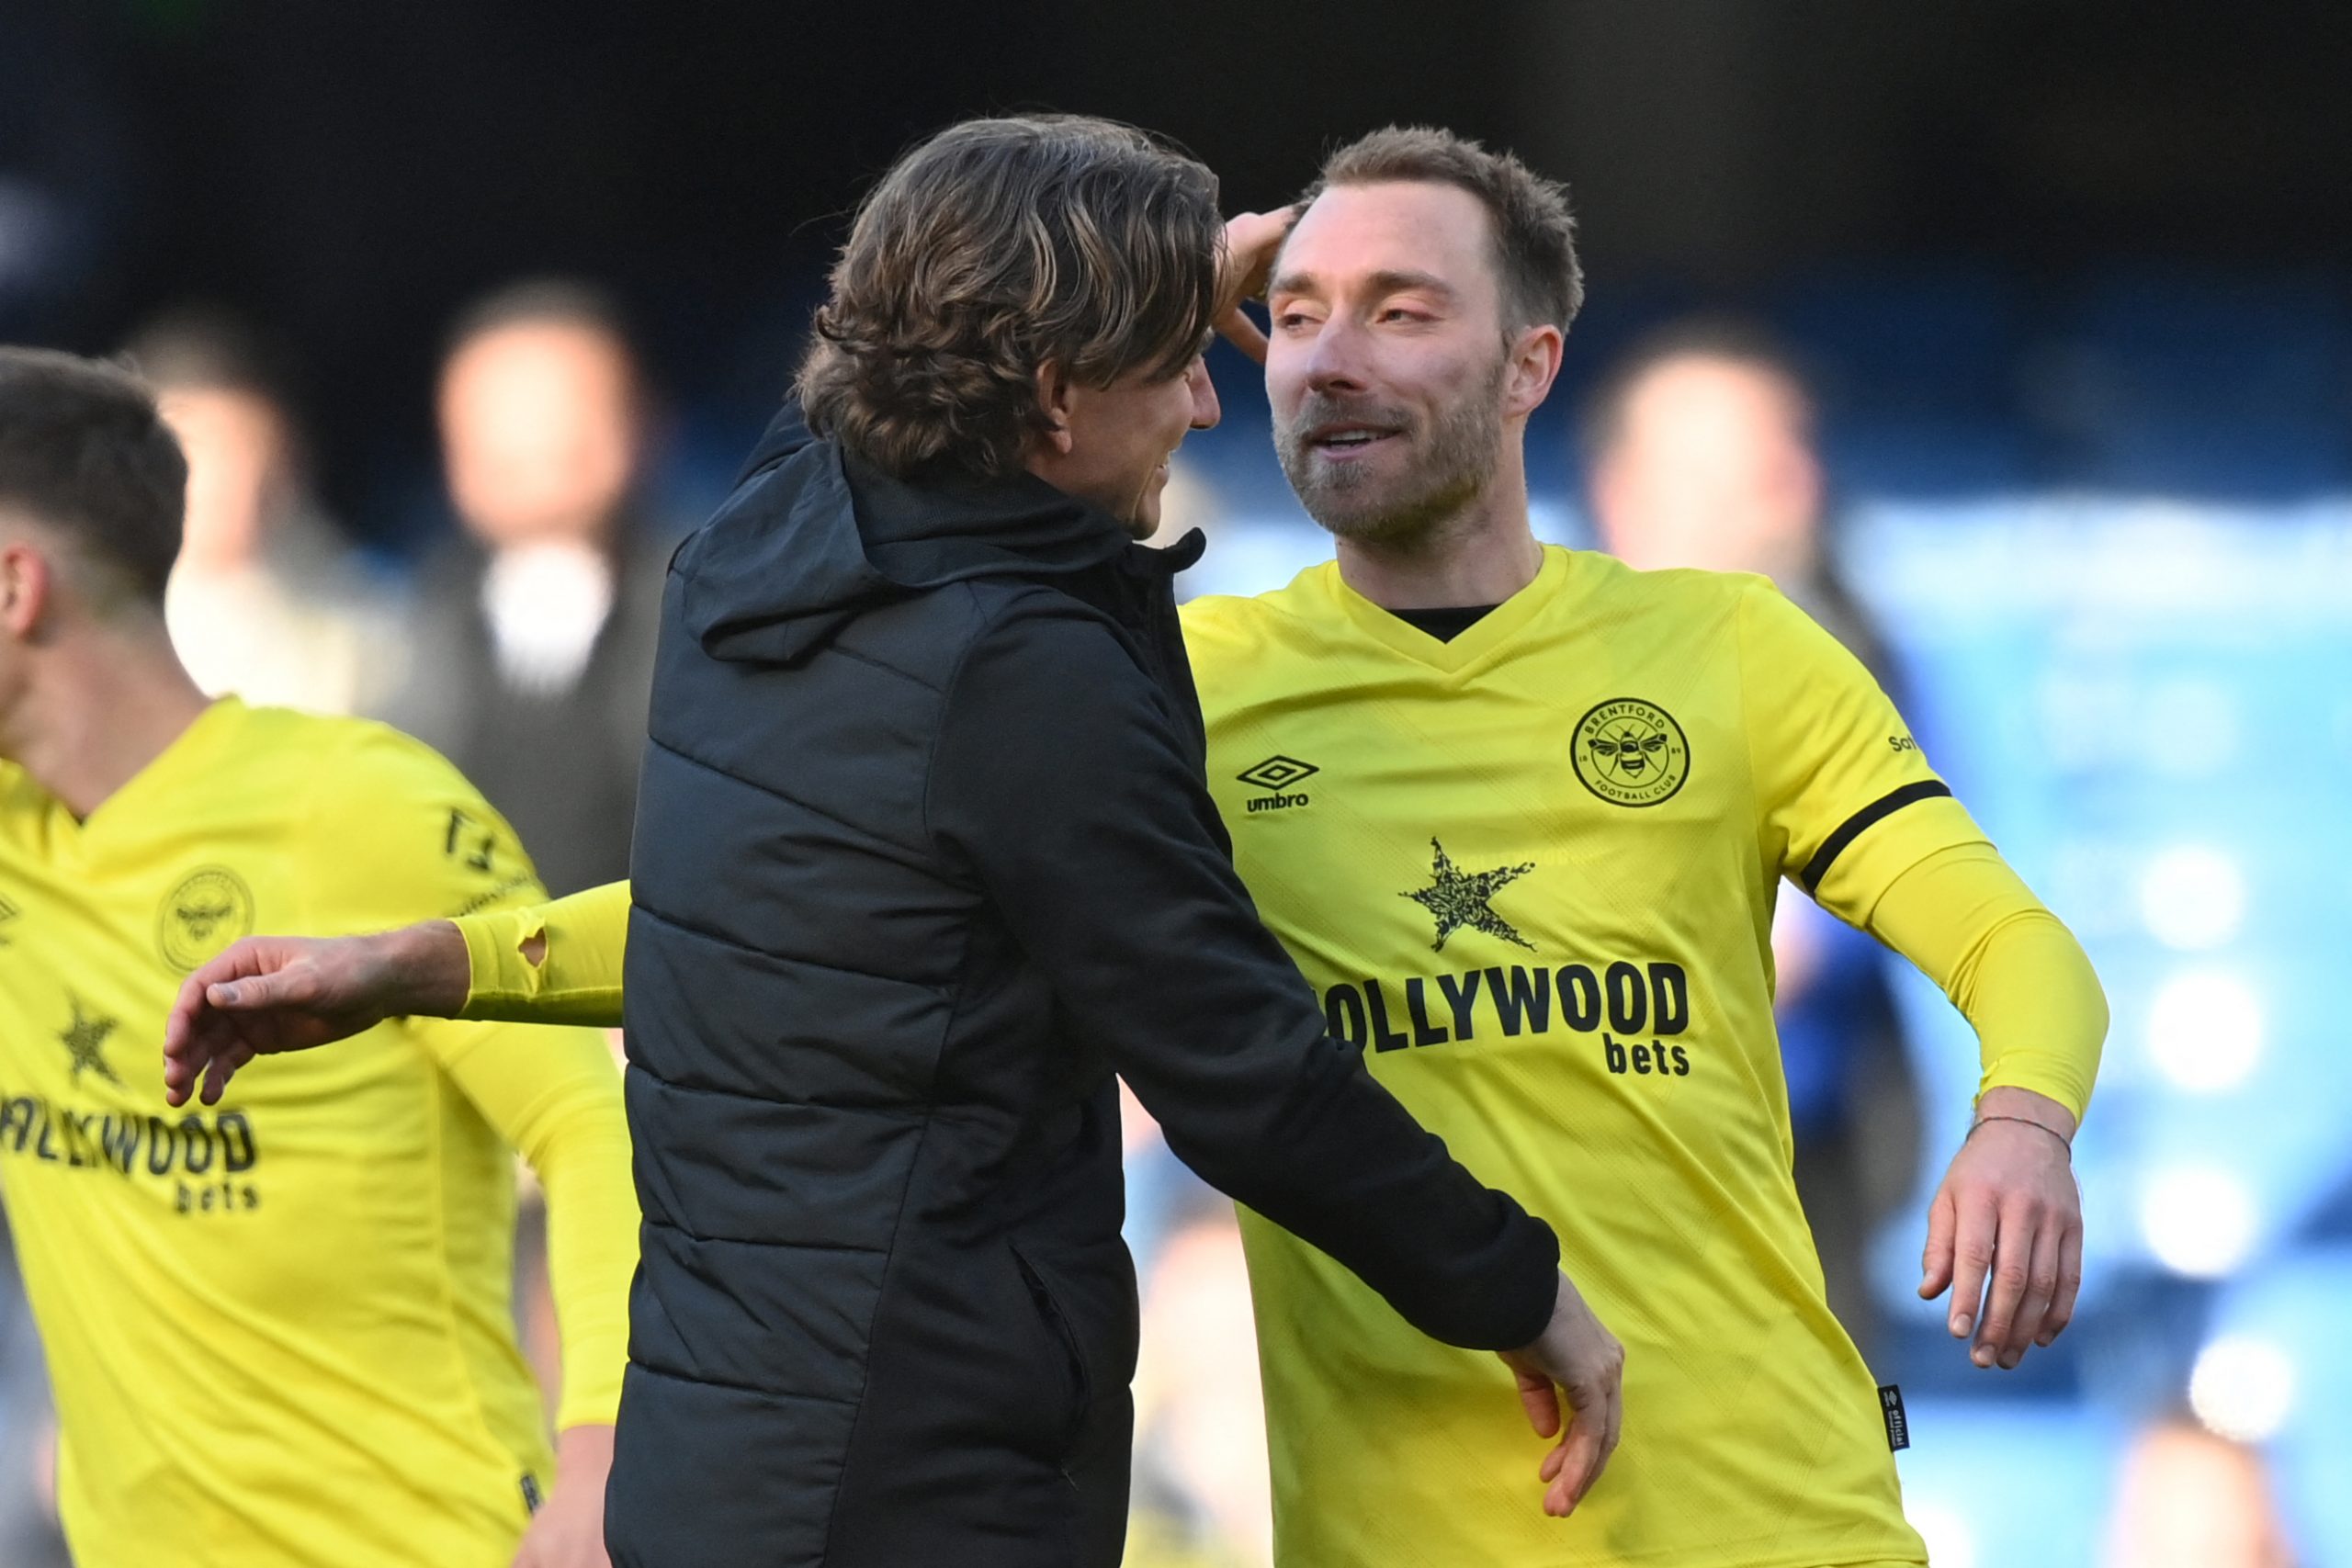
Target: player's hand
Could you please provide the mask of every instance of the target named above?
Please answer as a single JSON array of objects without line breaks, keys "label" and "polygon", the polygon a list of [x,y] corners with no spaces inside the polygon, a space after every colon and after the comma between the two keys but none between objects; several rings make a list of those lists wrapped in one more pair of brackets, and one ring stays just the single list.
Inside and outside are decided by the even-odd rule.
[{"label": "player's hand", "polygon": [[[1543,1336],[1531,1345],[1500,1356],[1517,1377],[1519,1393],[1532,1427],[1540,1437],[1561,1438],[1542,1462],[1538,1474],[1548,1485],[1543,1505],[1546,1515],[1567,1517],[1598,1479],[1621,1439],[1624,1348],[1597,1319],[1566,1274],[1560,1275],[1553,1316]],[[1568,1406],[1564,1422],[1561,1394]]]},{"label": "player's hand", "polygon": [[567,1427],[557,1438],[557,1473],[553,1489],[526,1530],[513,1562],[513,1568],[610,1568],[604,1540],[605,1492],[613,1453],[614,1429],[609,1424]]},{"label": "player's hand", "polygon": [[469,965],[462,935],[449,921],[436,921],[383,933],[332,939],[259,937],[242,940],[192,973],[183,984],[166,1022],[164,1050],[166,1099],[174,1106],[185,1104],[200,1081],[203,1103],[216,1104],[232,1074],[258,1055],[308,1049],[358,1033],[391,1016],[452,1016],[462,1008],[469,985]]},{"label": "player's hand", "polygon": [[1295,208],[1286,207],[1269,213],[1242,213],[1227,222],[1215,323],[1216,331],[1254,362],[1263,365],[1267,350],[1267,336],[1243,309],[1244,300],[1263,299],[1281,244],[1298,214]]},{"label": "player's hand", "polygon": [[[1998,1088],[1986,1091],[1978,1108],[1979,1122],[1956,1155],[1931,1205],[1919,1294],[1928,1300],[1951,1288],[1949,1330],[1955,1338],[1973,1337],[1971,1357],[1977,1367],[2014,1369],[2032,1344],[2048,1347],[2071,1321],[2081,1282],[2083,1229],[2079,1192],[2071,1168],[2070,1143],[2076,1121],[2061,1104],[2030,1090]],[[1984,1117],[2021,1117],[2031,1125]]]}]

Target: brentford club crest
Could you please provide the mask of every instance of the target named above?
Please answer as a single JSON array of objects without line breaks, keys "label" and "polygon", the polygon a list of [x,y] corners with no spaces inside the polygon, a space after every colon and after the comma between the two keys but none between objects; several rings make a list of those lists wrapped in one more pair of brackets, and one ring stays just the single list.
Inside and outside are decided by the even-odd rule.
[{"label": "brentford club crest", "polygon": [[1572,743],[1572,761],[1577,777],[1593,795],[1612,804],[1631,808],[1659,805],[1678,793],[1688,777],[1690,761],[1687,740],[1678,722],[1661,707],[1640,698],[1615,698],[1596,705],[1577,724]]}]

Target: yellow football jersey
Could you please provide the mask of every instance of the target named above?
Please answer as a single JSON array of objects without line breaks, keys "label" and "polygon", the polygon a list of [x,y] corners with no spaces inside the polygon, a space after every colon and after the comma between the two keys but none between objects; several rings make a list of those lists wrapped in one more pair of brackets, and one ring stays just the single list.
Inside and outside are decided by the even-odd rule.
[{"label": "yellow football jersey", "polygon": [[[486,1062],[529,1057],[538,1098],[574,1074],[620,1122],[618,1077],[599,1033],[403,1020],[328,1049],[254,1062],[216,1107],[167,1108],[160,1086],[162,1021],[187,972],[254,931],[334,935],[543,896],[509,829],[447,762],[377,724],[215,703],[158,759],[80,822],[17,770],[0,764],[0,1186],[61,1412],[60,1503],[70,1543],[84,1568],[135,1564],[504,1568],[551,1470],[539,1393],[516,1345],[510,1302],[515,1189],[513,1152],[467,1089]],[[608,1422],[622,1364],[628,1245],[598,1272],[597,1302],[567,1319],[567,1401]],[[634,1240],[633,1207],[602,1216]]]},{"label": "yellow football jersey", "polygon": [[1571,1520],[1543,1517],[1536,1468],[1548,1445],[1529,1432],[1500,1363],[1419,1336],[1341,1267],[1273,1226],[1245,1213],[1270,1430],[1279,1560],[1296,1568],[1603,1567],[1808,1568],[1926,1561],[1905,1520],[1875,1382],[1825,1303],[1821,1270],[1791,1177],[1792,1136],[1773,1021],[1770,919],[1784,875],[1856,922],[1896,875],[1938,849],[1981,839],[1863,668],[1761,578],[1681,571],[1637,573],[1607,557],[1548,547],[1534,582],[1448,643],[1364,601],[1326,563],[1262,598],[1196,601],[1184,620],[1208,724],[1211,782],[1254,898],[1323,998],[1332,1032],[1363,1047],[1370,1069],[1482,1179],[1513,1193],[1558,1231],[1565,1268],[1627,1350],[1623,1446]]}]

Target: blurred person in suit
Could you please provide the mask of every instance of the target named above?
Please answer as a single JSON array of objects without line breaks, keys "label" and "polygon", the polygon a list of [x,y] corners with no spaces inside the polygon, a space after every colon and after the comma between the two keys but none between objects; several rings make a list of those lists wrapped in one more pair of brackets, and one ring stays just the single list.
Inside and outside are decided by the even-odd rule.
[{"label": "blurred person in suit", "polygon": [[457,761],[531,845],[550,891],[560,895],[627,875],[664,560],[639,492],[647,445],[646,397],[639,365],[613,302],[578,283],[534,280],[491,294],[459,317],[442,367],[437,411],[448,492],[463,533],[421,571],[410,679],[386,716]]},{"label": "blurred person in suit", "polygon": [[354,714],[379,705],[400,674],[399,621],[387,584],[369,580],[320,507],[309,482],[302,439],[270,355],[256,333],[231,314],[205,309],[183,309],[156,319],[133,337],[124,354],[157,390],[163,413],[188,457],[189,474],[185,541],[166,593],[166,617],[174,644],[193,677],[208,694],[235,694],[250,703],[334,714]]},{"label": "blurred person in suit", "polygon": [[[1591,511],[1601,547],[1638,569],[1686,567],[1763,574],[1857,657],[1906,713],[1911,709],[1880,636],[1838,569],[1829,483],[1815,444],[1815,404],[1792,355],[1760,324],[1730,316],[1685,318],[1640,339],[1597,383],[1584,411],[1582,434]],[[1775,1004],[1796,1140],[1795,1179],[1820,1252],[1831,1307],[1867,1356],[1880,1324],[1864,1270],[1868,1240],[1907,1197],[1919,1164],[1920,1111],[1880,948],[1806,898],[1782,897],[1774,918]]]}]

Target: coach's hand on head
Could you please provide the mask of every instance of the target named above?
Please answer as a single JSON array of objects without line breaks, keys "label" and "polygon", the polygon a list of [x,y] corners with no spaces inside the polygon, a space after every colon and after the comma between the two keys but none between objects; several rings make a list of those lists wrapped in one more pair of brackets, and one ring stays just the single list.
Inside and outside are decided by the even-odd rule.
[{"label": "coach's hand on head", "polygon": [[2081,1198],[2071,1169],[2071,1140],[2076,1119],[2059,1102],[2024,1089],[1996,1088],[1987,1090],[1978,1105],[1978,1121],[1956,1155],[1931,1206],[1919,1295],[1928,1300],[1951,1288],[1949,1330],[1957,1338],[1973,1337],[1971,1357],[1978,1367],[2016,1368],[2031,1344],[2048,1347],[2071,1321],[2082,1277]]},{"label": "coach's hand on head", "polygon": [[1216,322],[1216,331],[1256,363],[1263,365],[1267,351],[1267,335],[1243,309],[1244,301],[1263,299],[1281,244],[1299,215],[1295,207],[1285,207],[1268,213],[1241,213],[1227,220]]},{"label": "coach's hand on head", "polygon": [[185,1104],[200,1081],[204,1104],[217,1103],[231,1077],[255,1055],[311,1048],[361,1032],[392,1016],[455,1016],[465,1005],[470,979],[469,954],[458,929],[444,919],[369,935],[328,939],[258,937],[240,941],[188,976],[166,1021],[164,1050],[166,1098],[173,1106]]},{"label": "coach's hand on head", "polygon": [[[1565,1272],[1559,1278],[1553,1315],[1543,1335],[1531,1345],[1500,1356],[1516,1376],[1520,1396],[1532,1427],[1540,1437],[1561,1438],[1541,1463],[1538,1474],[1549,1485],[1543,1503],[1547,1515],[1568,1517],[1600,1476],[1621,1439],[1624,1348],[1598,1320]],[[1560,1395],[1565,1393],[1568,1408],[1564,1418]]]}]

